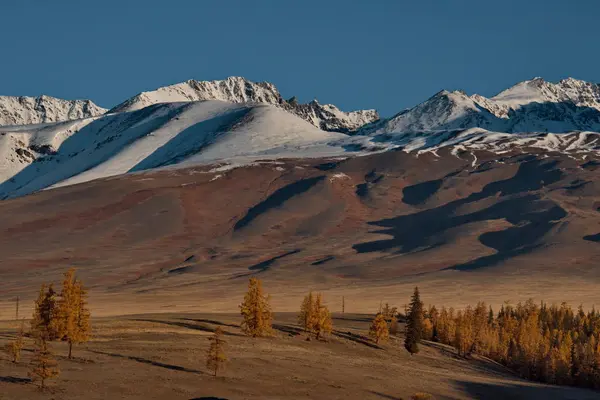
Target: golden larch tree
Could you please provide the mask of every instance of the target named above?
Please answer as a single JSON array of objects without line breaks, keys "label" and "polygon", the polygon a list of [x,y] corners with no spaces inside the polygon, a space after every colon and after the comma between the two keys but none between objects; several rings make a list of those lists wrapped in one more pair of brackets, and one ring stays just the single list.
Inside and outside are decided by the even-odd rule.
[{"label": "golden larch tree", "polygon": [[63,284],[57,304],[56,318],[54,320],[54,326],[59,340],[66,340],[69,344],[69,358],[72,358],[72,339],[75,329],[75,322],[77,311],[77,296],[75,290],[75,269],[71,267],[64,275]]},{"label": "golden larch tree", "polygon": [[46,380],[54,378],[59,375],[59,370],[58,365],[49,346],[49,342],[45,336],[38,336],[35,340],[35,345],[34,354],[30,364],[30,369],[29,376],[35,381],[40,381],[40,388],[42,391],[45,387]]},{"label": "golden larch tree", "polygon": [[217,376],[219,370],[223,369],[224,365],[227,360],[226,355],[225,357],[224,347],[226,343],[223,337],[223,331],[221,327],[217,327],[215,331],[213,336],[209,338],[211,342],[207,355],[207,360],[206,364],[209,371],[212,371],[215,377]]},{"label": "golden larch tree", "polygon": [[391,320],[389,329],[389,333],[393,335],[397,335],[398,331],[398,321],[397,317],[393,316]]},{"label": "golden larch tree", "polygon": [[24,322],[22,322],[17,333],[16,338],[6,345],[5,348],[6,351],[10,357],[13,363],[19,363],[21,356],[21,352],[23,348],[24,344]]},{"label": "golden larch tree", "polygon": [[90,338],[91,334],[91,328],[90,319],[91,313],[87,306],[87,290],[81,281],[76,280],[74,290],[76,299],[75,304],[76,313],[73,330],[69,337],[69,359],[71,356],[71,349],[73,344],[79,344],[87,342]]},{"label": "golden larch tree", "polygon": [[378,345],[380,341],[386,341],[389,337],[389,330],[388,325],[386,321],[384,313],[378,313],[373,320],[369,330],[369,335]]},{"label": "golden larch tree", "polygon": [[64,276],[63,285],[57,307],[57,318],[55,318],[55,329],[59,339],[67,341],[69,345],[68,359],[72,359],[72,348],[74,344],[79,344],[85,342],[89,339],[90,325],[89,321],[90,313],[87,307],[87,292],[80,281],[75,278],[75,269],[73,268],[66,272]]},{"label": "golden larch tree", "polygon": [[390,304],[386,302],[381,312],[382,312],[386,320],[391,320],[398,312],[397,307],[393,307],[389,305]]},{"label": "golden larch tree", "polygon": [[307,295],[305,297],[301,305],[301,309],[298,317],[298,321],[299,325],[303,327],[305,332],[312,332],[312,324],[311,324],[314,319],[314,297],[312,291]]},{"label": "golden larch tree", "polygon": [[254,337],[270,336],[272,333],[272,312],[270,304],[270,298],[263,293],[262,284],[260,280],[256,278],[250,278],[248,286],[248,290],[244,298],[244,302],[240,305],[240,309],[243,319],[241,326],[243,332],[247,335]]},{"label": "golden larch tree", "polygon": [[332,322],[331,315],[329,311],[327,306],[324,305],[322,296],[319,292],[316,297],[313,308],[312,316],[311,331],[314,332],[316,339],[320,339],[323,334],[331,333],[333,327]]}]

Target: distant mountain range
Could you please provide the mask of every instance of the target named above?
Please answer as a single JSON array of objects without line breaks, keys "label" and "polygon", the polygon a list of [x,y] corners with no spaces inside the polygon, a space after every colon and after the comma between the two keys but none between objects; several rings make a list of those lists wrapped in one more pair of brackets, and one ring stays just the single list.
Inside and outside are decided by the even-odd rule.
[{"label": "distant mountain range", "polygon": [[399,150],[410,152],[436,152],[442,148],[450,148],[455,155],[465,151],[471,154],[475,165],[478,151],[506,152],[516,149],[523,152],[535,149],[573,154],[581,157],[598,156],[600,150],[600,85],[569,78],[553,84],[538,78],[520,83],[491,98],[454,91],[441,91],[426,101],[387,119],[381,119],[375,110],[342,111],[333,105],[322,105],[315,101],[302,105],[294,98],[285,100],[274,85],[266,82],[254,83],[238,76],[219,81],[189,81],[141,93],[106,111],[89,100],[68,101],[49,97],[0,97],[0,197],[18,196],[46,188],[160,167],[223,163],[238,165],[265,159],[362,155],[376,151]]}]

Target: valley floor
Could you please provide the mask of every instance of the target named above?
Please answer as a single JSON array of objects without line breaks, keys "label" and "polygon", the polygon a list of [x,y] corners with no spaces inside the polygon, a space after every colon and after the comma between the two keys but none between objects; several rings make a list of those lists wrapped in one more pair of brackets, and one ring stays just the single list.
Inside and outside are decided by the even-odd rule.
[{"label": "valley floor", "polygon": [[[66,344],[53,343],[61,371],[60,377],[52,383],[51,393],[40,393],[27,377],[27,366],[32,354],[32,343],[27,339],[22,362],[18,365],[11,364],[5,355],[0,355],[0,399],[117,399],[307,399],[407,399],[416,392],[427,392],[439,399],[595,399],[600,397],[598,392],[574,388],[543,385],[522,380],[503,367],[484,359],[460,360],[451,348],[432,343],[422,344],[420,353],[412,356],[402,348],[402,333],[379,347],[365,338],[372,316],[361,314],[334,314],[334,333],[324,342],[306,339],[296,323],[296,314],[280,312],[274,316],[275,338],[253,339],[243,336],[239,328],[240,318],[238,314],[151,314],[97,319],[93,321],[93,340],[75,349],[76,360],[66,360]],[[215,379],[205,368],[205,358],[209,343],[207,339],[219,325],[224,329],[229,361],[223,374]],[[0,347],[15,334],[15,322],[0,322]]]}]

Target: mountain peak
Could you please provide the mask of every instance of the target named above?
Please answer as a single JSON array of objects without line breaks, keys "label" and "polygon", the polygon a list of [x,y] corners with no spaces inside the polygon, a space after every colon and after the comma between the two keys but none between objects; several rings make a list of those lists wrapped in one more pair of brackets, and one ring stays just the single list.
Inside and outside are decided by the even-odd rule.
[{"label": "mountain peak", "polygon": [[111,113],[133,111],[146,107],[153,104],[210,100],[218,100],[233,103],[258,103],[275,105],[301,117],[315,126],[324,130],[342,132],[354,131],[364,125],[379,119],[379,115],[373,110],[364,110],[349,112],[344,112],[332,105],[320,105],[316,99],[307,104],[300,104],[296,101],[288,102],[282,97],[275,85],[269,82],[253,82],[243,77],[233,76],[220,80],[206,81],[190,80],[176,84],[159,88],[153,91],[143,92],[129,99],[110,110]]},{"label": "mountain peak", "polygon": [[375,133],[395,134],[421,132],[428,132],[459,129],[480,128],[502,132],[541,132],[598,131],[600,126],[600,85],[571,78],[564,79],[557,83],[548,82],[540,77],[518,83],[491,98],[476,94],[469,96],[462,90],[451,91],[441,90],[424,102],[377,125]]},{"label": "mountain peak", "polygon": [[531,80],[518,83],[510,88],[503,91],[490,99],[502,108],[509,109],[516,109],[532,103],[571,103],[579,107],[588,107],[596,109],[600,111],[600,86],[595,84],[569,77],[556,83],[548,82],[541,78],[535,78]]}]

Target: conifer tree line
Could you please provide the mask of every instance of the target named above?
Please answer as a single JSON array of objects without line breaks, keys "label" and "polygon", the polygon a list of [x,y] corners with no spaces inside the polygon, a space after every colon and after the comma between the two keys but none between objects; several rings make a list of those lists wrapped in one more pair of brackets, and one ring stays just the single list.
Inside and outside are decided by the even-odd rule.
[{"label": "conifer tree line", "polygon": [[440,311],[434,306],[423,312],[424,324],[421,338],[452,345],[460,356],[466,357],[475,353],[488,357],[514,370],[523,378],[552,384],[569,385],[600,389],[600,313],[594,309],[585,312],[581,306],[575,311],[565,303],[549,306],[545,303],[537,304],[530,300],[515,306],[505,303],[497,313],[481,301],[474,307],[468,306],[463,310],[442,307]]},{"label": "conifer tree line", "polygon": [[[581,306],[575,311],[566,304],[548,306],[545,302],[538,305],[531,300],[512,306],[507,303],[496,313],[482,301],[474,307],[468,306],[462,310],[443,307],[439,310],[434,306],[425,308],[416,286],[410,304],[405,307],[406,327],[404,333],[404,347],[412,354],[419,353],[419,345],[422,340],[439,342],[453,346],[460,357],[468,357],[473,354],[480,354],[503,364],[519,373],[523,378],[555,384],[600,388],[600,312],[593,309],[586,313]],[[266,325],[265,328],[246,329],[247,335],[258,336],[252,332],[261,331],[272,332],[270,323],[272,319],[271,310],[259,280],[251,279],[245,301],[241,307],[244,318],[243,327]],[[332,331],[331,315],[323,302],[322,295],[309,292],[303,300],[297,322],[308,333],[318,338]],[[369,335],[376,344],[387,340],[390,334],[395,335],[398,330],[398,311],[386,303],[375,316],[369,329]],[[266,317],[261,310],[269,310]]]}]

